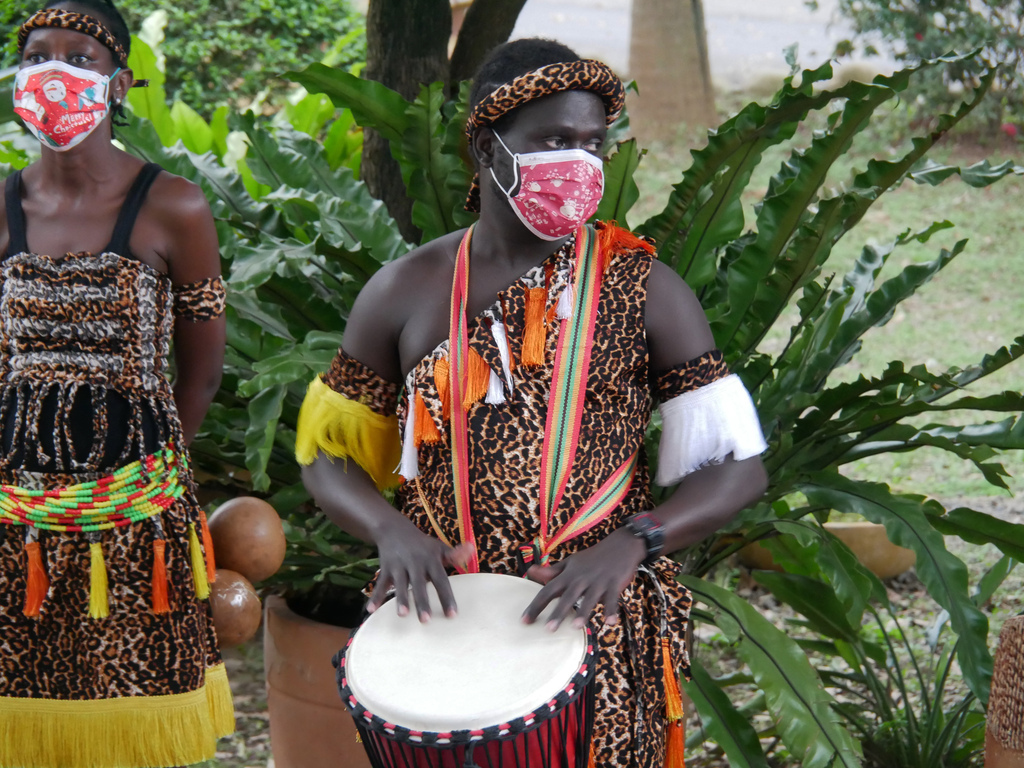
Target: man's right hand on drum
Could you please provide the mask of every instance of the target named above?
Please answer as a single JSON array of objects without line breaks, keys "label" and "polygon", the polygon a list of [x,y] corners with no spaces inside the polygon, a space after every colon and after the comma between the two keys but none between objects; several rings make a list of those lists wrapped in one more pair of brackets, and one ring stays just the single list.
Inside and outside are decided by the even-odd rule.
[{"label": "man's right hand on drum", "polygon": [[410,591],[420,622],[428,622],[432,615],[427,589],[428,582],[434,585],[444,616],[456,616],[457,608],[446,571],[447,566],[464,566],[473,551],[471,545],[463,544],[452,547],[423,533],[408,519],[399,515],[397,519],[389,519],[378,541],[380,572],[366,609],[372,613],[385,602],[393,589],[399,617],[409,614],[409,597]]}]

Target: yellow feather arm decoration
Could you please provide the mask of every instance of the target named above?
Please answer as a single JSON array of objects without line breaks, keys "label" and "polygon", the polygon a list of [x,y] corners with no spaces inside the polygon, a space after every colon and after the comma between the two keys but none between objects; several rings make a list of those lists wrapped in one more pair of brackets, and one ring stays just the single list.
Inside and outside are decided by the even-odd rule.
[{"label": "yellow feather arm decoration", "polygon": [[310,383],[299,414],[295,451],[298,462],[304,465],[311,464],[319,452],[334,457],[352,460],[369,474],[380,490],[400,484],[400,477],[395,471],[401,459],[401,444],[397,416],[382,416],[363,404],[352,400],[328,387],[319,376]]}]

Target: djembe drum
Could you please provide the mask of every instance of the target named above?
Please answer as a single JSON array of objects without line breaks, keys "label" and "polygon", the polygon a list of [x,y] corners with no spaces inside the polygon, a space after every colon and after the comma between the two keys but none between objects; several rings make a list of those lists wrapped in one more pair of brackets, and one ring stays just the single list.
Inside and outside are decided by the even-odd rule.
[{"label": "djembe drum", "polygon": [[594,647],[590,631],[565,625],[554,633],[544,627],[543,618],[533,625],[522,624],[521,615],[541,586],[519,577],[493,574],[470,574],[451,577],[451,586],[460,610],[455,618],[444,617],[431,590],[433,620],[423,625],[412,615],[399,618],[395,600],[382,605],[351,636],[347,645],[335,658],[340,693],[355,721],[373,768],[585,768],[588,764],[593,718]]}]

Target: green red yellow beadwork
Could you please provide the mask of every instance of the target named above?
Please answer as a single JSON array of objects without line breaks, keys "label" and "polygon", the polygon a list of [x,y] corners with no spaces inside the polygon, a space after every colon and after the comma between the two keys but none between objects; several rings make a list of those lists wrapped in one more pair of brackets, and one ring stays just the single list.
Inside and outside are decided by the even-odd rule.
[{"label": "green red yellow beadwork", "polygon": [[10,485],[0,485],[0,524],[29,525],[40,529],[65,532],[93,532],[122,527],[153,516],[170,507],[186,491],[181,477],[188,469],[187,460],[175,454],[173,445],[119,469],[97,480],[50,490],[32,490]]}]

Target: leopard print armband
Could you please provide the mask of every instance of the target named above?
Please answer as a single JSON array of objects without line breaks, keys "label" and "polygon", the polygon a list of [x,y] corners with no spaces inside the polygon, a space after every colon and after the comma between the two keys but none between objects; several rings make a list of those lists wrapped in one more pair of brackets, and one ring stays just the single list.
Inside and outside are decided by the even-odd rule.
[{"label": "leopard print armband", "polygon": [[218,276],[213,278],[206,278],[178,286],[173,287],[175,316],[195,322],[212,320],[224,314],[226,303],[226,292],[222,278]]},{"label": "leopard print armband", "polygon": [[673,368],[663,371],[655,376],[652,383],[652,394],[657,401],[666,402],[678,396],[710,384],[730,374],[720,350],[714,349],[701,356]]}]

